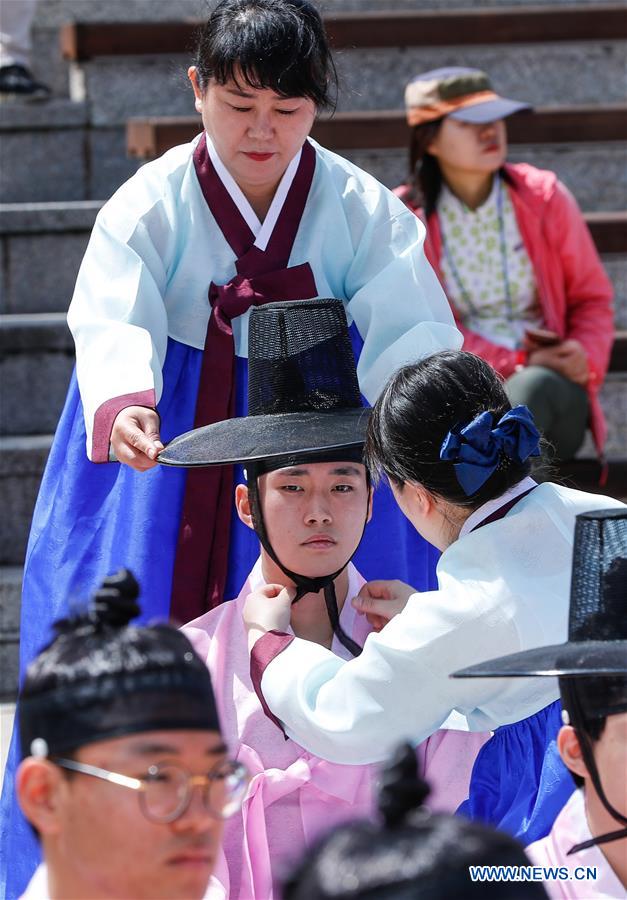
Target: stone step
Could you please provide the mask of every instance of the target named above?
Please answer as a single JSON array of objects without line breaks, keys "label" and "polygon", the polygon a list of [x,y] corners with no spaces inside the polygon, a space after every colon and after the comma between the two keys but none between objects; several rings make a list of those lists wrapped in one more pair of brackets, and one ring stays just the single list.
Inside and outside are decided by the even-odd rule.
[{"label": "stone step", "polygon": [[[404,84],[413,73],[445,65],[474,65],[489,71],[498,91],[515,96],[524,84],[525,98],[536,105],[566,103],[620,102],[624,100],[623,77],[624,41],[627,36],[627,18],[622,4],[598,4],[590,5],[483,7],[461,10],[402,10],[388,9],[358,13],[342,11],[340,6],[324,11],[325,23],[337,52],[336,60],[343,84],[339,99],[339,109],[402,108]],[[92,125],[111,126],[137,115],[179,115],[192,111],[192,96],[184,76],[195,34],[195,22],[74,22],[62,28],[61,41],[64,56],[73,63],[70,94],[75,100],[89,99]]]},{"label": "stone step", "polygon": [[619,103],[624,101],[623,71],[625,50],[623,42],[607,40],[601,43],[522,44],[506,47],[488,45],[382,49],[376,48],[347,50],[338,55],[337,63],[342,86],[338,104],[340,110],[368,110],[384,108],[402,108],[405,84],[417,73],[445,66],[472,66],[488,72],[495,88],[502,95],[524,100],[536,106],[563,104],[592,104],[602,99],[604,103]]},{"label": "stone step", "polygon": [[[66,310],[73,291],[76,275],[97,213],[101,205],[100,201],[15,204],[0,204],[0,314],[62,312]],[[587,216],[607,270],[615,286],[617,328],[627,328],[627,232],[626,224],[605,212]]]},{"label": "stone step", "polygon": [[52,441],[52,435],[0,436],[0,486],[3,498],[3,515],[0,521],[0,565],[11,566],[23,564],[31,519],[43,471]]},{"label": "stone step", "polygon": [[[525,161],[542,168],[553,170],[573,192],[582,208],[592,210],[618,210],[627,208],[627,170],[625,166],[627,126],[627,107],[623,104],[605,107],[545,107],[532,114],[515,117],[507,123],[511,146],[509,158],[512,162]],[[402,112],[393,110],[379,110],[372,112],[345,112],[316,123],[311,135],[325,146],[340,153],[392,189],[406,180],[409,166],[408,154],[409,134]],[[175,145],[191,140],[201,129],[199,116],[130,118],[126,127],[126,144],[129,155],[143,160],[157,157]]]},{"label": "stone step", "polygon": [[[581,208],[591,210],[621,210],[627,208],[627,168],[625,164],[627,149],[625,143],[572,144],[512,145],[508,154],[509,162],[527,162],[540,168],[554,171],[575,195]],[[343,150],[342,155],[370,173],[391,189],[406,180],[409,166],[407,150]]]},{"label": "stone step", "polygon": [[[598,2],[595,7],[574,5],[557,8],[532,6],[478,8],[462,10],[416,10],[379,9],[357,13],[346,11],[323,10],[324,22],[331,46],[337,49],[357,47],[441,46],[451,44],[506,44],[535,42],[592,41],[627,37],[627,25],[622,4]],[[95,57],[167,54],[183,53],[195,38],[198,21],[97,22],[75,22],[62,26],[60,40],[63,57],[73,61],[86,61]]]},{"label": "stone step", "polygon": [[66,202],[5,204],[0,205],[0,313],[34,313],[63,311],[67,309],[73,291],[77,273],[98,211],[103,203],[99,201],[64,201]]},{"label": "stone step", "polygon": [[0,203],[62,201],[79,201],[92,198],[105,199],[138,168],[138,164],[126,156],[123,131],[119,128],[93,128],[90,122],[86,103],[54,99],[43,104],[13,103],[0,105],[0,140],[2,144],[2,164],[0,168]]},{"label": "stone step", "polygon": [[[126,146],[130,140],[130,151],[135,157],[156,155],[189,138],[199,131],[199,118],[190,116],[134,119],[128,123],[126,140],[123,126],[97,127],[86,125],[56,131],[53,121],[48,126],[28,128],[29,109],[23,105],[18,108],[23,114],[19,128],[3,129],[0,122],[0,138],[11,151],[3,155],[3,165],[0,169],[0,203],[80,201],[90,199],[105,200],[136,171],[140,163],[126,155]],[[521,129],[516,126],[510,153],[511,161],[526,160],[542,168],[553,169],[574,192],[583,208],[616,210],[627,207],[627,171],[624,165],[625,143],[618,140],[601,140],[607,134],[623,134],[625,117],[617,113],[615,129],[607,124],[608,107],[591,118],[603,117],[605,124],[599,131],[598,139],[585,141],[581,139],[582,129],[576,142],[548,142],[523,144]],[[336,149],[391,188],[404,180],[407,170],[407,150],[403,145],[372,148],[369,144],[356,145],[355,140],[346,147],[346,136],[334,140],[333,130],[326,121],[323,127],[314,128],[314,136],[325,137],[327,131],[331,140],[321,141],[331,149]],[[187,94],[182,110],[188,110]],[[377,131],[384,135],[387,129],[379,127]],[[54,177],[50,177],[48,165],[52,166]],[[47,152],[48,145],[54,147],[54,152]],[[404,127],[404,142],[408,133]],[[569,131],[572,138],[578,133]],[[350,120],[344,124],[350,129]]]},{"label": "stone step", "polygon": [[53,431],[60,415],[74,363],[74,347],[64,313],[40,313],[34,314],[0,316],[0,382],[2,386],[2,403],[0,407],[0,435],[36,435]]},{"label": "stone step", "polygon": [[35,189],[41,201],[57,199],[78,200],[84,198],[86,178],[85,147],[85,128],[87,121],[86,104],[55,99],[42,104],[6,103],[0,107],[0,139],[2,143],[2,165],[0,169],[0,202],[23,201],[29,199]]},{"label": "stone step", "polygon": [[[99,4],[91,0],[48,0],[38,5],[34,26],[41,28],[58,28],[69,21],[92,22],[129,22],[191,20],[202,18],[210,4],[203,0],[100,0]],[[418,10],[432,10],[447,11],[468,8],[493,8],[500,5],[510,8],[518,6],[530,6],[530,0],[441,0],[321,0],[315,4],[325,14],[352,11],[408,10],[414,12]],[[533,7],[550,8],[573,5],[573,0],[534,0]],[[578,6],[597,6],[600,0],[578,0]]]},{"label": "stone step", "polygon": [[[507,119],[508,140],[510,144],[592,143],[627,140],[627,103],[610,105],[540,107]],[[310,135],[324,146],[334,151],[388,149],[406,150],[410,133],[403,110],[385,110],[339,113],[318,117]],[[126,126],[126,143],[128,156],[144,160],[157,158],[173,146],[192,140],[202,129],[200,115],[181,117],[154,116],[130,119]]]},{"label": "stone step", "polygon": [[[206,17],[208,5],[205,0],[101,0],[97,3],[92,0],[47,0],[38,4],[33,29],[33,63],[36,74],[50,85],[56,97],[68,96],[68,62],[62,58],[59,49],[59,28],[70,21],[89,22],[110,22],[189,21]],[[318,5],[323,13],[388,10],[390,7],[398,11],[439,10],[445,12],[467,8],[493,8],[502,4],[501,0],[394,0],[388,3],[384,0],[322,0]],[[534,0],[533,6],[554,9],[572,5],[572,0]],[[507,0],[507,7],[527,6],[529,0]],[[578,6],[596,6],[599,0],[579,0]]]},{"label": "stone step", "polygon": [[[591,104],[624,102],[624,42],[608,40],[602,43],[520,44],[507,47],[486,45],[466,46],[348,49],[338,52],[336,61],[340,78],[338,109],[342,111],[357,110],[402,109],[405,84],[413,74],[440,66],[471,65],[488,71],[497,90],[504,95],[522,99],[538,106]],[[72,97],[78,101],[89,100],[92,125],[107,127],[124,124],[129,117],[160,115],[193,115],[193,95],[185,74],[190,58],[186,56],[127,57],[100,57],[77,65],[70,89]]]},{"label": "stone step", "polygon": [[[19,640],[21,597],[22,566],[0,566],[0,702],[14,699],[17,693],[19,668]],[[4,731],[2,743],[4,750],[5,742]],[[7,743],[9,735],[5,736]]]}]

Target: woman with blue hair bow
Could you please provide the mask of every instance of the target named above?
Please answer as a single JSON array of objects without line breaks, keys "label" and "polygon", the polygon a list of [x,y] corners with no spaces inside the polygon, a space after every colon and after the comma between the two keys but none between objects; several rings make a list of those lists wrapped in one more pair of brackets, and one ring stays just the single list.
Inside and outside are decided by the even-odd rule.
[{"label": "woman with blue hair bow", "polygon": [[575,516],[591,509],[625,506],[615,499],[533,480],[530,459],[539,455],[539,434],[526,406],[511,407],[499,377],[487,363],[470,353],[445,351],[399,370],[385,387],[372,413],[366,445],[366,460],[372,472],[386,475],[399,507],[422,536],[443,552],[437,567],[438,590],[420,593],[399,581],[368,582],[352,603],[375,627],[359,657],[346,663],[324,648],[287,634],[292,591],[269,585],[248,597],[245,617],[248,624],[251,667],[264,708],[281,722],[287,734],[316,755],[336,762],[360,764],[382,760],[399,739],[417,744],[442,727],[495,732],[477,757],[464,813],[504,828],[528,843],[546,834],[574,787],[554,747],[561,722],[557,683],[552,679],[495,679],[460,681],[448,678],[452,671],[506,653],[566,640]]}]

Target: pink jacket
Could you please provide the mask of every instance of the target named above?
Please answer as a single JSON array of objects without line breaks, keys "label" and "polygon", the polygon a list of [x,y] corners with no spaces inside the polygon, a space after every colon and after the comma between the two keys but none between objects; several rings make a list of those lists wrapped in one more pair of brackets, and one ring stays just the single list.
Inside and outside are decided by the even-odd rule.
[{"label": "pink jacket", "polygon": [[[597,900],[606,900],[625,897],[625,889],[604,855],[601,847],[593,846],[569,856],[568,852],[574,846],[592,838],[587,820],[583,790],[576,790],[559,814],[549,835],[527,847],[526,852],[533,865],[545,868],[547,876],[545,887],[551,900],[586,900],[593,897]],[[597,877],[592,877],[594,871]]]},{"label": "pink jacket", "polygon": [[[349,819],[373,817],[378,765],[353,766],[330,763],[312,755],[291,740],[265,714],[252,684],[246,631],[241,614],[247,595],[264,582],[259,559],[236,600],[225,602],[182,628],[210,669],[223,735],[232,754],[249,768],[252,778],[241,812],[226,821],[222,849],[205,900],[271,900],[279,895],[276,885],[321,834]],[[434,790],[429,799],[430,808],[453,812],[467,797],[472,769],[477,753],[490,734],[440,730],[420,745],[417,751],[421,769]],[[341,610],[340,621],[346,633],[363,646],[370,629],[366,618],[358,615],[348,600]],[[364,580],[350,563],[348,598],[357,594]],[[335,637],[332,648],[338,656],[351,657]]]},{"label": "pink jacket", "polygon": [[[565,339],[578,339],[586,350],[590,372],[588,391],[590,406],[590,426],[598,452],[602,452],[608,432],[598,396],[607,370],[614,336],[613,317],[613,289],[601,263],[593,241],[574,198],[553,172],[522,163],[505,165],[505,175],[521,235],[534,270],[545,326]],[[506,379],[513,373],[519,360],[519,352],[495,344],[463,326],[459,320],[459,314],[453,309],[460,330],[464,336],[464,348],[484,358]],[[426,255],[444,287],[440,263],[442,247],[438,215],[434,212],[427,221]],[[404,184],[395,191],[418,216],[423,212],[408,200],[409,188]]]}]

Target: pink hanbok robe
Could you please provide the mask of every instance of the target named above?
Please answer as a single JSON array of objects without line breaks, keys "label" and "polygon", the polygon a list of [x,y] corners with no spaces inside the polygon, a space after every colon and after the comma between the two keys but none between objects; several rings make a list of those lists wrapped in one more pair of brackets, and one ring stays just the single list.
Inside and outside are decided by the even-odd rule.
[{"label": "pink hanbok robe", "polygon": [[[349,820],[373,816],[379,765],[348,766],[327,762],[311,754],[283,734],[282,730],[265,714],[251,681],[247,636],[242,617],[244,603],[249,593],[264,583],[259,559],[236,600],[227,602],[185,625],[183,630],[210,669],[224,738],[232,755],[245,764],[253,777],[241,812],[225,822],[222,859],[218,863],[206,897],[212,900],[272,900],[278,896],[277,885],[312,843],[335,826]],[[431,807],[452,812],[466,798],[474,758],[489,735],[455,731],[438,731],[417,749],[423,773],[432,786]],[[349,601],[365,583],[354,567],[350,564],[348,595],[339,619],[346,633],[362,646],[370,630],[367,620],[355,612]],[[331,650],[347,660],[350,655],[334,636]]]},{"label": "pink hanbok robe", "polygon": [[[558,880],[546,880],[544,885],[551,900],[591,900],[602,900],[627,897],[627,892],[616,875],[603,853],[601,847],[593,846],[568,856],[569,849],[592,838],[586,815],[584,794],[582,790],[576,790],[558,816],[549,835],[526,848],[526,853],[534,865],[546,868],[561,867],[568,869],[571,877]],[[596,868],[596,880],[584,880],[574,873],[577,868],[580,876],[586,868]]]}]

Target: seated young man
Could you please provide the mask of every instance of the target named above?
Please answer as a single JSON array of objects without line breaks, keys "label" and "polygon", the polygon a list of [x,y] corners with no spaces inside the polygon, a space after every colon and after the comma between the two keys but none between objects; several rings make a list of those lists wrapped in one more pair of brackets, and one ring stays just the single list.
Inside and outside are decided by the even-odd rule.
[{"label": "seated young man", "polygon": [[[548,882],[546,886],[551,898],[618,898],[627,896],[627,646],[624,651],[624,675],[571,678],[559,678],[563,706],[571,723],[562,727],[558,735],[559,752],[578,788],[558,816],[549,835],[529,846],[526,851],[534,864],[546,867],[555,866],[594,868],[597,872],[594,880],[569,880]],[[627,584],[627,565],[624,572],[623,593]]]},{"label": "seated young man", "polygon": [[478,677],[559,676],[563,725],[557,736],[557,748],[577,787],[555,821],[549,834],[527,847],[526,852],[535,865],[562,872],[544,883],[550,898],[581,900],[625,897],[627,889],[627,620],[624,613],[627,594],[627,513],[621,508],[577,515],[574,547],[568,642],[563,645],[544,647],[486,662],[457,674]]},{"label": "seated young man", "polygon": [[[126,624],[141,611],[135,602],[138,586],[128,572],[107,579],[87,609],[55,624],[56,637],[28,667],[18,709],[22,747],[25,755],[16,773],[18,803],[40,840],[44,858],[23,895],[23,900],[130,900],[200,900],[205,894],[220,845],[224,817],[239,807],[248,779],[245,768],[227,758],[208,671],[183,634],[170,626],[132,627]],[[24,871],[29,861],[18,859],[12,862]]]},{"label": "seated young man", "polygon": [[[298,635],[328,647],[344,659],[360,652],[371,626],[350,604],[364,582],[351,562],[371,514],[372,498],[368,474],[361,460],[367,413],[362,407],[344,311],[339,300],[267,304],[251,312],[249,344],[249,417],[199,429],[171,442],[160,460],[172,464],[205,465],[239,461],[246,466],[247,482],[236,487],[236,507],[240,519],[259,534],[261,553],[237,599],[205,614],[182,628],[210,669],[225,740],[253,775],[241,813],[227,823],[223,843],[225,858],[214,874],[222,886],[221,897],[272,900],[276,884],[309,846],[328,829],[349,819],[371,815],[376,807],[373,786],[379,772],[372,766],[341,766],[318,759],[284,736],[279,724],[264,709],[256,693],[242,613],[247,595],[264,583],[297,588],[291,614],[291,628]],[[452,811],[466,798],[471,769],[478,750],[488,736],[441,730],[418,750],[425,775],[433,784],[435,805]]]}]

